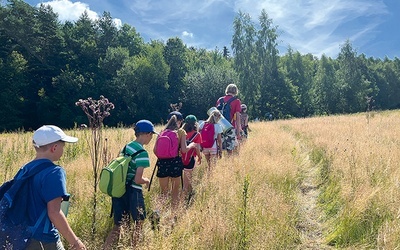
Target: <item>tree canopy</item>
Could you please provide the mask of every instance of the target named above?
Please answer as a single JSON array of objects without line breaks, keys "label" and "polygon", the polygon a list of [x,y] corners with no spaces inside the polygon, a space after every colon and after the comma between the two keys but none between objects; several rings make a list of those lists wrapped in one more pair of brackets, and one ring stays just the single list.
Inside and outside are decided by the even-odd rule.
[{"label": "tree canopy", "polygon": [[0,79],[2,104],[0,110],[0,130],[34,129],[43,124],[52,123],[66,128],[86,122],[86,118],[74,104],[79,99],[106,97],[115,104],[115,110],[103,123],[108,126],[128,125],[145,118],[157,123],[165,121],[171,103],[181,102],[184,115],[193,114],[202,119],[206,118],[208,109],[214,105],[217,98],[223,94],[227,84],[236,83],[240,89],[239,98],[247,104],[250,117],[263,119],[268,112],[277,118],[304,117],[318,115],[361,112],[370,109],[389,109],[400,108],[400,60],[368,58],[354,50],[350,41],[344,41],[336,59],[323,55],[320,59],[309,54],[303,55],[289,46],[287,54],[279,55],[279,31],[264,9],[255,23],[247,13],[238,12],[233,22],[232,51],[226,46],[220,49],[211,50],[189,47],[177,36],[164,41],[153,40],[146,43],[133,26],[125,24],[118,28],[112,21],[111,13],[106,12],[97,20],[91,20],[85,12],[77,21],[61,23],[49,5],[33,7],[21,0],[10,0],[0,6]]}]

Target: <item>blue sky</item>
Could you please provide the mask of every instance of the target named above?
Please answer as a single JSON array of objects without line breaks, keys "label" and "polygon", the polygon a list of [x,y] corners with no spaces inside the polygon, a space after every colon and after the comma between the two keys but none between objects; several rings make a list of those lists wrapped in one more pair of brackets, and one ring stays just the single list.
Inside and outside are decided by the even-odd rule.
[{"label": "blue sky", "polygon": [[266,10],[274,25],[278,26],[280,44],[279,49],[281,55],[285,54],[289,45],[295,50],[303,54],[310,53],[316,56],[327,55],[335,59],[344,43],[348,38],[359,55],[362,53],[369,57],[382,58],[386,56],[391,59],[395,57],[400,58],[400,0],[296,0],[152,0],[50,0],[46,1],[28,0],[26,2],[34,6],[41,3],[50,4],[59,15],[60,20],[76,20],[84,10],[87,10],[91,18],[95,19],[105,11],[109,12],[117,24],[126,23],[134,27],[147,42],[151,40],[166,40],[172,37],[179,37],[189,46],[209,49],[222,48],[226,45],[230,50],[233,31],[233,20],[239,10],[250,15],[256,23],[262,9]]}]

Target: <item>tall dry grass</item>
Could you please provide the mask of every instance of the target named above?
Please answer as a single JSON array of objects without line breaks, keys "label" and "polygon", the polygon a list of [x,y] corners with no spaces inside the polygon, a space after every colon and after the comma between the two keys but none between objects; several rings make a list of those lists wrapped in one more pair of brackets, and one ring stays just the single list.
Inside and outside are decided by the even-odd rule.
[{"label": "tall dry grass", "polygon": [[326,210],[326,221],[331,226],[326,235],[327,242],[338,247],[358,246],[362,248],[396,249],[400,246],[399,235],[399,192],[400,132],[397,128],[400,121],[400,113],[397,111],[385,112],[340,116],[323,117],[293,120],[281,122],[298,133],[319,151],[326,162],[325,176],[325,187],[321,189],[321,206]]},{"label": "tall dry grass", "polygon": [[[338,248],[377,248],[394,249],[400,245],[399,200],[400,131],[396,127],[400,120],[400,112],[394,111],[376,113],[367,120],[365,114],[297,119],[281,121],[250,123],[252,131],[247,141],[241,146],[239,155],[231,158],[224,155],[210,173],[206,170],[205,162],[194,169],[193,176],[195,194],[189,205],[184,200],[178,210],[172,211],[167,204],[160,203],[158,198],[159,190],[158,181],[155,177],[150,193],[144,190],[147,210],[160,209],[161,218],[159,231],[152,231],[149,219],[144,222],[143,237],[138,249],[301,249],[303,240],[298,226],[302,216],[298,201],[299,185],[302,180],[302,160],[310,158],[319,169],[318,176],[320,184],[319,205],[324,212],[320,217],[325,232],[321,236],[323,241]],[[76,232],[91,249],[99,249],[112,225],[112,220],[109,216],[111,199],[101,193],[98,210],[97,235],[91,241],[91,225],[92,169],[86,141],[88,131],[67,131],[81,139],[74,145],[67,145],[64,156],[59,163],[66,169],[68,190],[72,196],[68,219]],[[34,151],[31,145],[32,132],[24,133],[10,133],[0,135],[0,159],[1,163],[0,180],[10,179],[20,166],[34,157]],[[107,139],[104,163],[117,155],[124,144],[134,139],[133,130],[126,128],[105,129],[104,135]],[[150,153],[152,166],[145,170],[145,176],[150,177],[156,160],[152,152],[155,139],[145,147]],[[122,239],[117,249],[129,249],[128,240]]]}]

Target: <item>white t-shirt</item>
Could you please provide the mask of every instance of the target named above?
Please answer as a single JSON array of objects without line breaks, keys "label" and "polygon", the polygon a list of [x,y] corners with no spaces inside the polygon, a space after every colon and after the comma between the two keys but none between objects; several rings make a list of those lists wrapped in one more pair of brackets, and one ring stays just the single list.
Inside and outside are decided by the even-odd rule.
[{"label": "white t-shirt", "polygon": [[[221,126],[221,125],[218,124],[214,124],[214,140],[217,139],[218,134],[222,134],[223,130]],[[200,121],[199,124],[199,129],[201,130],[204,126],[204,121]],[[212,147],[213,148],[217,148],[217,145],[215,140],[214,143]]]}]

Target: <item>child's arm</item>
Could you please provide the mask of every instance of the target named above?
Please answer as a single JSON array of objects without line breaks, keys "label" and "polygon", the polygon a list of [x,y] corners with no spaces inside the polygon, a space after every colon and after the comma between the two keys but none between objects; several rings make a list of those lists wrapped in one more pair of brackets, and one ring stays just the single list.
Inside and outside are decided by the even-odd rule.
[{"label": "child's arm", "polygon": [[250,133],[251,131],[251,130],[248,124],[248,116],[246,116],[245,121],[246,128],[247,128]]},{"label": "child's arm", "polygon": [[85,245],[79,239],[72,230],[68,223],[66,218],[61,210],[61,207],[62,197],[59,197],[52,200],[47,203],[47,212],[51,222],[52,222],[57,229],[60,233],[68,242],[72,247],[72,249],[86,249]]},{"label": "child's arm", "polygon": [[200,144],[197,144],[195,150],[196,150],[196,154],[198,159],[198,163],[201,164],[202,155],[200,149]]},{"label": "child's arm", "polygon": [[236,135],[239,140],[241,139],[241,133],[242,129],[241,124],[241,116],[240,112],[236,112],[235,114],[236,120],[235,119],[236,125]]},{"label": "child's arm", "polygon": [[216,141],[217,145],[217,153],[219,158],[223,157],[222,156],[222,135],[223,134],[219,133],[218,132]]},{"label": "child's arm", "polygon": [[143,178],[144,167],[138,167],[136,171],[136,172],[134,180],[136,184],[145,184],[147,188],[149,184],[149,182],[150,182],[148,178],[144,177]]},{"label": "child's arm", "polygon": [[180,139],[181,152],[183,153],[187,153],[190,149],[196,147],[196,143],[192,142],[188,145],[186,145],[186,137],[184,136],[183,135]]},{"label": "child's arm", "polygon": [[156,143],[159,136],[159,134],[156,139],[156,140],[155,144],[154,142],[153,152],[156,156],[156,144],[158,143]]},{"label": "child's arm", "polygon": [[217,146],[221,148],[222,150],[222,137],[221,133],[218,133],[217,136]]}]

